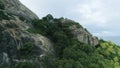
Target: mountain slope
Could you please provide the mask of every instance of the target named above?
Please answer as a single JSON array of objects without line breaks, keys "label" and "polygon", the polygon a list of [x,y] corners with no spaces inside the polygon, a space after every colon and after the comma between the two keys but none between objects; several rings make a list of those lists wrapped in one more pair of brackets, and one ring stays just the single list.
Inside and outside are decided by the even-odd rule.
[{"label": "mountain slope", "polygon": [[20,0],[0,0],[0,68],[119,68],[120,66],[120,58],[119,60],[120,55],[119,50],[120,52],[120,47],[110,42],[109,42],[102,40],[96,39],[98,38],[91,35],[88,31],[79,24],[77,22],[64,18],[53,18],[53,16],[49,14],[41,19],[39,19],[36,15],[23,5],[18,1]]},{"label": "mountain slope", "polygon": [[[48,58],[47,62],[44,64],[48,66],[42,66],[45,68],[50,68],[48,67],[57,68],[118,68],[120,67],[119,60],[120,62],[119,56],[120,58],[119,53],[120,47],[115,44],[114,43],[102,40],[98,40],[97,38],[92,40],[93,39],[88,39],[90,35],[90,38],[94,38],[89,32],[80,25],[77,23],[71,20],[66,19],[62,18],[57,19],[52,17],[51,15],[47,15],[47,16],[42,18],[42,19],[32,21],[34,22],[32,23],[34,28],[30,28],[28,31],[32,33],[39,33],[47,37],[53,41],[54,45],[55,53],[56,57],[55,57],[53,62],[51,64]],[[96,46],[88,42],[90,41],[94,41],[94,44],[98,43],[97,44]],[[62,20],[67,20],[67,21],[63,23]],[[82,36],[78,38],[77,35]],[[87,36],[86,34],[87,32]],[[86,41],[87,39],[88,41]],[[49,64],[51,65],[48,65]]]},{"label": "mountain slope", "polygon": [[50,54],[54,52],[52,45],[53,45],[51,41],[47,38],[46,37],[41,35],[42,34],[33,34],[28,32],[27,29],[30,29],[28,28],[32,27],[31,23],[33,19],[38,19],[38,17],[28,9],[19,2],[19,0],[0,0],[0,68],[5,65],[5,66],[7,65],[11,67],[12,68],[15,63],[26,62],[24,61],[31,63],[35,62],[36,61],[32,59],[36,59],[36,57],[40,57],[45,55],[43,54],[50,53]]}]

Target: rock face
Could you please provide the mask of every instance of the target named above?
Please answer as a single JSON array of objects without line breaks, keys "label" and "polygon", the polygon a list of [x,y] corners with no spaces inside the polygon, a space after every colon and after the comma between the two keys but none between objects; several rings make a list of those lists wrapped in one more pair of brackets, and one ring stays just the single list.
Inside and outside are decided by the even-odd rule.
[{"label": "rock face", "polygon": [[92,36],[88,31],[85,30],[87,29],[82,28],[78,28],[74,25],[69,28],[71,29],[74,36],[75,37],[81,42],[86,43],[91,45],[95,45],[94,46],[98,44],[99,43],[97,37]]},{"label": "rock face", "polygon": [[10,14],[17,15],[23,17],[28,20],[37,19],[38,19],[37,15],[36,15],[30,10],[22,4],[21,4],[19,0],[0,0],[0,1],[4,6],[4,11],[5,11]]},{"label": "rock face", "polygon": [[[97,37],[92,36],[92,34],[91,34],[86,30],[88,29],[86,29],[81,26],[77,24],[74,24],[69,27],[69,28],[72,32],[73,36],[78,39],[78,41],[82,42],[83,43],[84,43],[95,46],[99,44],[98,39]],[[63,19],[60,21],[64,24],[63,25],[66,23],[72,22],[75,23],[77,23],[73,21],[68,19]]]},{"label": "rock face", "polygon": [[[46,53],[52,54],[54,51],[52,47],[53,44],[52,43],[49,39],[44,36],[43,36],[39,34],[33,34],[28,32],[28,29],[31,27],[30,20],[37,19],[39,18],[32,12],[23,5],[17,0],[0,0],[0,12],[1,10],[0,15],[0,68],[4,65],[6,65],[6,64],[11,66],[14,61],[15,63],[29,61],[34,62],[33,58],[34,60],[36,57],[40,57],[40,58],[44,56],[45,56]],[[26,46],[24,45],[31,47],[29,46],[30,44],[33,48],[34,46],[35,54],[33,54],[33,57],[30,57],[29,60],[20,57],[24,57],[20,54],[22,53],[20,52],[24,50],[20,50]],[[21,17],[24,17],[24,20],[21,20]],[[28,44],[29,42],[29,44],[29,45],[27,45],[25,44]],[[29,58],[29,55],[28,56]]]}]

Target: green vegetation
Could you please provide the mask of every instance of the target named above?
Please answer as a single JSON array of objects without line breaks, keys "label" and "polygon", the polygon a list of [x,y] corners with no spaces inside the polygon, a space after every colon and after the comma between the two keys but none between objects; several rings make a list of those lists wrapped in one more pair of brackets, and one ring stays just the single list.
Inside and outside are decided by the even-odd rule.
[{"label": "green vegetation", "polygon": [[30,62],[26,62],[28,61],[24,62],[20,62],[15,64],[14,68],[36,68],[34,64]]},{"label": "green vegetation", "polygon": [[6,15],[8,14],[3,11],[5,8],[4,4],[0,1],[0,20],[4,19],[9,20],[9,17]]},{"label": "green vegetation", "polygon": [[120,55],[120,52],[119,54],[120,48],[120,47],[115,45],[114,43],[110,42],[105,42],[101,43],[99,48],[97,48],[97,52],[98,51],[101,56],[102,54],[102,58],[103,57],[105,61],[103,65],[104,65],[104,68],[106,67],[107,68],[119,68],[120,66],[120,57],[119,59]]},{"label": "green vegetation", "polygon": [[5,12],[3,11],[5,7],[3,3],[0,1],[0,20],[4,19],[9,20],[9,18]]},{"label": "green vegetation", "polygon": [[[78,25],[78,28],[82,27],[78,24],[74,22],[70,22],[66,23],[63,25],[62,24],[60,21],[60,19],[51,19],[56,23],[50,23],[51,18],[49,19],[44,17],[43,19],[39,20],[34,20],[33,22],[34,30],[28,31],[35,33],[39,33],[46,36],[52,40],[55,44],[54,45],[56,53],[56,57],[54,61],[52,62],[51,67],[50,66],[51,65],[47,64],[45,64],[47,65],[45,66],[49,65],[49,67],[47,68],[118,68],[120,67],[120,58],[119,60],[120,55],[119,50],[120,52],[120,47],[110,42],[102,41],[100,41],[100,43],[97,47],[91,46],[87,44],[83,43],[81,43],[76,39],[73,38],[71,32],[68,27],[72,25]],[[48,67],[46,67],[44,67],[46,68]]]},{"label": "green vegetation", "polygon": [[5,8],[4,4],[0,1],[0,9],[4,9]]},{"label": "green vegetation", "polygon": [[1,65],[1,68],[9,68],[9,65],[5,64]]},{"label": "green vegetation", "polygon": [[[65,49],[64,50],[64,54],[63,54],[64,56],[61,60],[61,58],[56,61],[56,68],[119,68],[120,66],[120,61],[119,56],[120,58],[119,53],[120,47],[119,47],[114,44],[110,42],[104,42],[103,44],[103,41],[100,45],[100,47],[96,48],[92,47],[88,45],[82,44],[80,44],[76,45],[78,44],[69,47]],[[66,67],[67,66],[69,67]]]},{"label": "green vegetation", "polygon": [[[95,47],[88,44],[82,43],[80,42],[72,36],[71,31],[68,26],[75,25],[79,28],[82,28],[82,26],[77,23],[72,21],[73,22],[68,22],[63,24],[61,21],[61,17],[60,19],[55,19],[51,16],[49,15],[48,17],[44,17],[44,18],[39,20],[35,20],[32,22],[33,28],[28,29],[29,32],[34,33],[38,33],[43,35],[47,37],[53,42],[54,42],[54,47],[56,54],[55,52],[55,57],[53,57],[50,55],[49,54],[44,56],[41,58],[35,57],[35,58],[35,62],[37,58],[38,63],[36,64],[28,61],[26,61],[31,59],[31,58],[34,59],[33,56],[37,56],[35,55],[36,51],[36,46],[34,44],[29,42],[24,45],[19,49],[20,59],[28,59],[23,62],[16,63],[14,64],[14,68],[49,68],[119,68],[120,66],[120,46],[118,46],[111,42],[108,42],[103,40],[99,40],[99,45]],[[7,68],[7,66],[3,65],[3,68]],[[38,67],[35,66],[38,65]]]},{"label": "green vegetation", "polygon": [[24,45],[19,49],[20,57],[20,58],[27,59],[32,58],[30,57],[34,56],[36,48],[34,44],[29,42]]},{"label": "green vegetation", "polygon": [[9,20],[9,17],[4,13],[6,12],[0,11],[0,20],[4,19]]}]

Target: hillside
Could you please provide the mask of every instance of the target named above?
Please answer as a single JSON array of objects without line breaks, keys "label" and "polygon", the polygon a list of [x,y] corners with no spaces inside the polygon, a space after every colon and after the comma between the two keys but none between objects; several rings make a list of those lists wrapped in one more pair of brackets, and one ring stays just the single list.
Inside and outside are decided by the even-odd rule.
[{"label": "hillside", "polygon": [[79,23],[69,19],[61,17],[62,18],[55,18],[51,15],[49,14],[41,19],[40,19],[31,11],[26,7],[19,2],[19,0],[0,0],[0,68],[119,68],[120,66],[120,58],[119,60],[120,55],[119,50],[120,52],[120,47],[115,44],[111,42],[105,41],[101,39],[101,40],[91,34],[88,30],[83,27]]}]

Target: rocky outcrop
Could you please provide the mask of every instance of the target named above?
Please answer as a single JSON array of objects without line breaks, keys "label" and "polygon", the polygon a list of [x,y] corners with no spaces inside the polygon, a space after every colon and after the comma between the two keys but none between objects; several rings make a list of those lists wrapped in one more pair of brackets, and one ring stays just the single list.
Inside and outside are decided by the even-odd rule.
[{"label": "rocky outcrop", "polygon": [[73,23],[75,23],[68,28],[72,31],[73,36],[78,39],[78,41],[82,42],[83,43],[84,43],[95,46],[99,44],[98,38],[93,36],[92,35],[92,34],[87,31],[88,30],[84,28],[80,25],[79,25],[74,21],[67,19],[63,19],[60,21],[64,24],[63,25],[66,23],[68,23],[68,24],[72,22]]},{"label": "rocky outcrop", "polygon": [[28,20],[38,19],[37,15],[35,14],[30,10],[22,4],[21,4],[19,0],[0,0],[0,4],[4,5],[2,7],[4,6],[4,11],[12,15],[16,15],[20,17],[20,16]]},{"label": "rocky outcrop", "polygon": [[82,28],[77,28],[77,26],[75,25],[71,26],[70,28],[72,31],[72,33],[74,36],[75,37],[81,42],[86,43],[92,45],[97,45],[98,43],[98,38],[91,35],[86,29]]},{"label": "rocky outcrop", "polygon": [[19,59],[20,55],[18,55],[19,53],[19,49],[25,45],[25,44],[30,42],[31,43],[37,47],[36,52],[36,54],[37,52],[36,57],[40,57],[40,59],[43,55],[44,57],[46,53],[52,54],[54,51],[52,47],[53,44],[52,43],[49,39],[39,34],[33,34],[28,32],[27,29],[29,29],[30,25],[25,22],[26,21],[22,21],[18,18],[20,17],[14,16],[13,19],[9,20],[4,20],[4,19],[0,21],[0,66],[5,63],[8,63],[12,61],[10,60],[17,62],[21,61],[20,57]]},{"label": "rocky outcrop", "polygon": [[[20,0],[0,0],[0,12],[1,10],[0,15],[0,68],[4,65],[8,65],[9,66],[12,68],[11,65],[13,65],[13,61],[15,63],[23,62],[21,61],[25,62],[26,61],[30,62],[34,63],[32,62],[38,63],[33,60],[34,59],[43,57],[47,54],[53,54],[54,51],[53,44],[49,39],[44,36],[40,35],[41,34],[37,34],[29,33],[28,30],[31,26],[32,28],[31,22],[30,24],[31,20],[38,19],[38,17],[32,12],[27,8],[18,1]],[[20,58],[23,57],[20,51],[21,49],[22,48],[27,44],[29,43],[28,47],[29,45],[33,45],[30,47],[34,47],[35,49],[33,55],[32,54],[30,58],[29,55],[26,54],[27,58]],[[21,18],[21,17],[25,19],[23,21]]]},{"label": "rocky outcrop", "polygon": [[57,21],[55,21],[52,15],[49,14],[45,17],[43,18],[46,18],[47,21],[49,21],[49,23],[61,23],[63,27],[64,26],[70,26],[68,28],[70,29],[72,34],[74,38],[78,39],[79,42],[88,44],[94,46],[98,45],[99,43],[99,42],[98,38],[94,36],[90,33],[86,30],[88,29],[83,28],[80,24],[72,20],[65,18],[61,18]]}]

